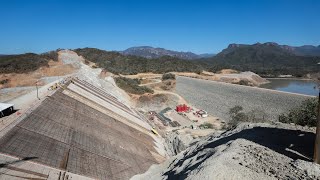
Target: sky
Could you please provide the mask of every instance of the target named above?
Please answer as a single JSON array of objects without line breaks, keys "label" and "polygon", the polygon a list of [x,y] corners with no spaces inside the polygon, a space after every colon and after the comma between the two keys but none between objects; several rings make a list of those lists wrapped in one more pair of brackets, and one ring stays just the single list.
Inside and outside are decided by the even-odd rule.
[{"label": "sky", "polygon": [[192,0],[103,0],[19,0],[0,0],[0,54],[13,54],[29,52],[40,53],[61,48],[66,48],[70,49],[88,47],[93,47],[106,50],[123,50],[130,47],[146,45],[180,51],[190,51],[196,53],[217,53],[227,47],[230,43],[253,44],[257,42],[274,42],[296,46],[305,45],[320,45],[320,0]]}]

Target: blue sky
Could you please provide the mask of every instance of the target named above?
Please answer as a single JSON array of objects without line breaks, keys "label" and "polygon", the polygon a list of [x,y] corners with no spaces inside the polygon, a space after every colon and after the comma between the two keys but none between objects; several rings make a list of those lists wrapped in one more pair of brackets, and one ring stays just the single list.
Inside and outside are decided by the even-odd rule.
[{"label": "blue sky", "polygon": [[267,42],[272,41],[281,44],[287,44],[296,46],[303,45],[320,45],[320,0],[314,0],[203,0],[116,0],[112,1],[86,0],[63,0],[0,0],[0,54],[6,54],[30,52],[39,53],[60,48],[94,47],[107,50],[122,50],[134,46],[147,45],[182,51],[191,51],[197,53],[217,53],[231,43],[245,43],[252,44],[258,42]]}]

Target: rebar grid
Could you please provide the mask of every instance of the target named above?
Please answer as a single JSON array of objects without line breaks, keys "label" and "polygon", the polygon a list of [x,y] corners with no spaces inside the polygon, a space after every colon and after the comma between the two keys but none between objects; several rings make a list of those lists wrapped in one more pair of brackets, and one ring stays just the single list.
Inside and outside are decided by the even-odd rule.
[{"label": "rebar grid", "polygon": [[67,163],[67,170],[71,172],[100,179],[129,179],[132,175],[143,172],[152,164],[157,163],[149,151],[154,149],[152,146],[152,138],[86,105],[57,91],[55,94],[43,101],[41,105],[31,113],[16,126],[0,139],[0,152],[9,154],[20,157],[35,157],[34,161],[58,168],[61,168],[62,162],[66,161],[66,152],[70,151]]}]

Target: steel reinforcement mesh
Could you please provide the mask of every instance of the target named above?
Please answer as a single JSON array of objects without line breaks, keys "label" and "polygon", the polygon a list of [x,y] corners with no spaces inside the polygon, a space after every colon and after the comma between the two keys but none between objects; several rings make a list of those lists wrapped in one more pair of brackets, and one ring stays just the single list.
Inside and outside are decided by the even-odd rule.
[{"label": "steel reinforcement mesh", "polygon": [[64,169],[71,172],[99,179],[128,179],[135,174],[144,172],[153,164],[156,162],[149,150],[155,151],[153,147],[153,139],[137,130],[126,125],[60,92],[56,92],[53,96],[49,97],[36,109],[11,130],[6,135],[0,139],[0,152],[23,158],[30,157],[35,161],[41,163],[57,168]]}]

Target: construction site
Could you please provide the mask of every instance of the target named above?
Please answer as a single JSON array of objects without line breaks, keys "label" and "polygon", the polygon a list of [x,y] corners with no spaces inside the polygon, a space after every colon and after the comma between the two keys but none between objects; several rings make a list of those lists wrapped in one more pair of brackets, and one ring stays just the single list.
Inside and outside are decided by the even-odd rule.
[{"label": "construction site", "polygon": [[58,82],[52,83],[41,89],[46,92],[40,95],[39,100],[27,109],[1,118],[0,140],[0,179],[115,179],[128,179],[134,175],[145,172],[152,164],[162,162],[165,158],[165,154],[160,154],[157,148],[161,138],[151,132],[152,127],[142,118],[141,114],[122,102],[116,97],[103,89],[77,77],[68,77]]},{"label": "construction site", "polygon": [[[51,72],[51,68],[67,67],[72,70],[58,75],[54,72],[51,77],[44,73],[38,78],[38,71],[29,74],[24,78],[35,77],[28,86],[17,86],[15,80],[11,79],[11,85],[7,88],[0,89],[0,179],[16,180],[25,179],[49,180],[132,179],[209,179],[224,179],[319,179],[320,168],[310,162],[315,129],[277,123],[253,123],[241,124],[234,129],[226,129],[229,106],[235,105],[245,99],[246,107],[254,107],[267,99],[261,96],[268,94],[269,102],[263,106],[267,110],[273,104],[269,113],[275,114],[285,107],[278,98],[285,98],[292,104],[309,97],[268,91],[256,88],[202,80],[178,76],[174,79],[163,80],[162,74],[145,73],[124,76],[131,79],[139,79],[140,85],[152,89],[153,93],[133,94],[119,87],[115,80],[116,76],[99,68],[93,68],[80,56],[69,50],[61,50],[59,54],[59,62],[45,70]],[[232,98],[235,91],[246,96]],[[22,82],[24,76],[20,74],[14,76]]]},{"label": "construction site", "polygon": [[[59,60],[51,68],[55,69],[66,66],[73,70],[57,76],[47,77],[46,73],[38,80],[34,80],[37,86],[31,86],[28,91],[16,91],[16,89],[29,87],[13,87],[2,90],[1,105],[0,142],[0,179],[83,179],[129,179],[134,175],[143,173],[148,170],[151,165],[160,163],[171,157],[170,149],[174,149],[177,144],[167,143],[167,136],[173,131],[182,135],[189,134],[193,138],[206,135],[214,130],[209,129],[220,129],[220,123],[218,119],[208,115],[206,111],[197,109],[189,105],[176,93],[168,91],[159,91],[159,97],[165,97],[172,101],[171,105],[164,101],[158,108],[153,110],[137,106],[132,99],[131,95],[118,88],[110,75],[105,74],[101,69],[94,69],[83,63],[84,59],[71,51],[59,51]],[[151,76],[147,75],[145,84],[159,86],[161,75]],[[157,95],[154,97],[150,96],[149,108],[158,107]],[[201,126],[205,122],[213,124],[214,127]],[[155,79],[152,81],[148,81],[150,77]],[[51,71],[50,66],[46,71]],[[30,73],[27,77],[34,76]],[[180,151],[174,150],[176,154]]]}]

